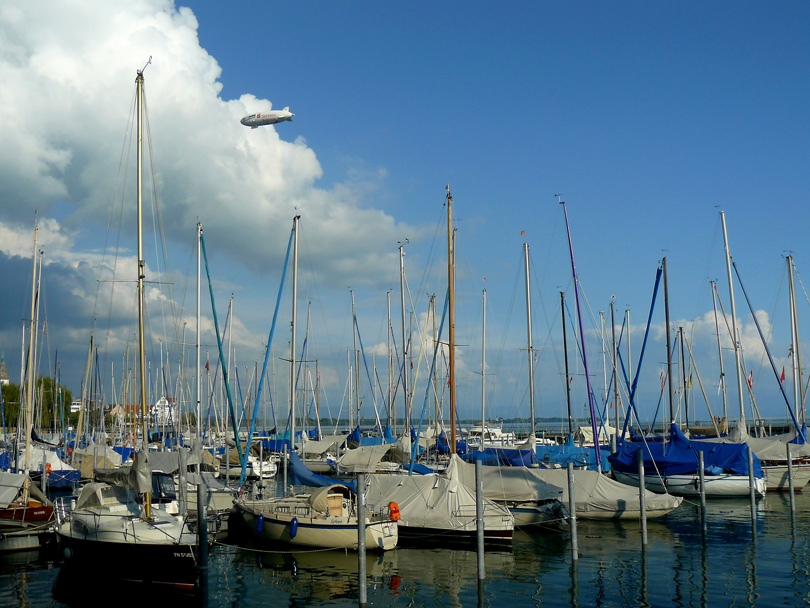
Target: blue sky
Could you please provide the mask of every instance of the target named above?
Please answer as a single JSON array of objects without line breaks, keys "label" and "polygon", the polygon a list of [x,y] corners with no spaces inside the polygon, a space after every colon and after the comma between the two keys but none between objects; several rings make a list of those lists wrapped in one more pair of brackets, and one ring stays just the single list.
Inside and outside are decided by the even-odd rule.
[{"label": "blue sky", "polygon": [[[522,245],[530,243],[539,416],[564,414],[559,291],[574,303],[563,215],[555,194],[567,202],[580,280],[592,312],[587,330],[614,295],[618,318],[630,309],[633,355],[637,357],[657,265],[667,255],[672,323],[686,327],[713,408],[717,408],[717,358],[708,279],[716,279],[728,307],[719,210],[726,211],[731,247],[753,304],[769,327],[777,367],[790,366],[784,251],[792,251],[800,276],[807,260],[810,51],[806,43],[810,9],[805,3],[478,3],[231,3],[146,1],[130,7],[54,2],[47,14],[32,15],[23,1],[0,8],[2,95],[3,176],[0,180],[0,269],[3,285],[0,344],[13,377],[19,374],[20,319],[27,316],[33,210],[48,224],[44,286],[48,306],[49,358],[58,347],[63,373],[77,393],[95,307],[115,311],[107,338],[110,360],[120,360],[131,323],[123,296],[110,308],[95,303],[98,256],[103,247],[135,71],[154,56],[146,73],[148,102],[175,292],[154,300],[174,303],[189,324],[192,228],[199,217],[205,228],[221,316],[235,292],[239,364],[252,367],[266,338],[293,213],[302,214],[302,317],[307,299],[313,302],[312,344],[320,359],[331,412],[337,414],[346,383],[346,349],[352,348],[349,287],[355,294],[364,346],[384,369],[385,291],[392,290],[394,320],[399,320],[398,243],[406,239],[406,270],[417,316],[426,314],[428,292],[444,298],[444,192],[450,184],[458,233],[458,314],[461,416],[479,415],[481,290],[487,287],[488,401],[492,416],[527,415]],[[740,292],[736,297],[749,368],[754,370],[762,414],[782,417],[785,411]],[[660,301],[641,388],[641,409],[653,415],[663,360],[663,307]],[[243,113],[286,106],[296,114],[293,122],[252,131],[237,123]],[[602,383],[600,345],[592,338],[588,349],[598,389]],[[121,239],[132,258],[132,230],[124,228]],[[575,404],[582,416],[584,393],[579,376]],[[800,287],[800,315],[807,316],[807,299]],[[277,334],[287,339],[288,318],[283,317]],[[425,385],[417,383],[415,403],[423,401]],[[365,416],[372,398],[363,394]]]}]

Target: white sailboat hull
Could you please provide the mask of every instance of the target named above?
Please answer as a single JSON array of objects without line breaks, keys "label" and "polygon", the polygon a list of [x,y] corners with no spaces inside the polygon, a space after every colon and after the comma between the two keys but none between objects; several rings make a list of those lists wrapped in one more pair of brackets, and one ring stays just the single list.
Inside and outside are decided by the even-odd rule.
[{"label": "white sailboat hull", "polygon": [[[645,475],[645,488],[653,492],[660,493],[667,493],[678,496],[700,496],[699,478],[697,474],[683,474],[663,477],[649,475]],[[704,481],[705,493],[707,497],[748,497],[750,494],[749,479],[747,475],[704,475]],[[639,476],[614,470],[613,473],[617,481],[635,487],[639,487]],[[755,492],[757,496],[764,496],[766,489],[765,478],[756,478],[755,483]]]}]

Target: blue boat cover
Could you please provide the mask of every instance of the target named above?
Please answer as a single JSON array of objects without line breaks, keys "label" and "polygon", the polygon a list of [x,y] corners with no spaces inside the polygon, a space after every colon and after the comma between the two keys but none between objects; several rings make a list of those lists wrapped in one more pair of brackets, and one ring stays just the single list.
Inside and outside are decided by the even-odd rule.
[{"label": "blue boat cover", "polygon": [[290,466],[288,471],[290,483],[294,485],[301,485],[313,487],[324,487],[336,484],[343,485],[356,492],[356,485],[352,482],[344,482],[332,477],[321,476],[310,471],[295,452],[289,453],[289,462]]},{"label": "blue boat cover", "polygon": [[[697,473],[699,469],[698,451],[704,452],[704,467],[706,471],[719,471],[727,474],[748,475],[747,444],[728,444],[696,441],[692,442],[684,436],[674,423],[670,429],[668,442],[622,442],[616,453],[608,457],[615,470],[628,473],[638,473],[638,452],[643,449],[645,473],[655,474],[659,472],[662,476]],[[761,478],[763,474],[760,459],[753,455],[755,477]]]},{"label": "blue boat cover", "polygon": [[[449,443],[443,429],[436,440],[436,449],[439,454],[450,454]],[[456,441],[456,454],[462,455],[467,453],[467,445],[465,441]]]},{"label": "blue boat cover", "polygon": [[[569,434],[565,442],[561,445],[536,445],[536,455],[540,463],[553,463],[565,466],[570,462],[576,467],[586,467],[590,470],[598,470],[594,446],[584,447],[576,445],[572,434]],[[602,471],[610,471],[611,465],[607,457],[609,450],[609,446],[604,446],[600,444],[601,464]]]},{"label": "blue boat cover", "polygon": [[476,460],[481,460],[483,464],[490,465],[513,466],[528,466],[540,464],[535,454],[530,450],[522,450],[510,448],[500,448],[491,447],[464,456],[464,460],[468,462],[473,462]]}]

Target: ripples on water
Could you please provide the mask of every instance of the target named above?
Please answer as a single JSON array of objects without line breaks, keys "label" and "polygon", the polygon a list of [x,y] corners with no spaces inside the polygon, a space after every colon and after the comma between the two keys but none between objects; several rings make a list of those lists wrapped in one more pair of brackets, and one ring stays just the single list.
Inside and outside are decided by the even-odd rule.
[{"label": "ripples on water", "polygon": [[[696,504],[685,504],[666,518],[648,521],[648,548],[643,553],[638,522],[578,522],[579,560],[572,566],[568,532],[516,532],[511,551],[486,553],[487,578],[481,598],[478,593],[476,552],[436,548],[404,548],[367,556],[368,606],[482,606],[518,608],[524,606],[790,606],[810,606],[810,493],[797,494],[795,526],[791,525],[788,495],[772,493],[758,504],[756,532],[752,534],[750,507],[746,500],[709,501],[705,543]],[[356,552],[271,553],[219,543],[210,555],[210,606],[254,607],[263,606],[356,606],[359,600]],[[162,597],[138,587],[123,588],[119,583],[99,581],[90,571],[61,571],[57,555],[25,553],[0,557],[0,607],[46,606],[197,605],[197,597]]]}]

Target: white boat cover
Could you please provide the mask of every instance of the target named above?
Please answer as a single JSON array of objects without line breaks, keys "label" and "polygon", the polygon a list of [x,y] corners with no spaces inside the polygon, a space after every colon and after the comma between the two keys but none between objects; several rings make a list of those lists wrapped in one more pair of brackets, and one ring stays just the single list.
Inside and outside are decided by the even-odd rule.
[{"label": "white boat cover", "polygon": [[[532,469],[525,467],[499,466],[482,466],[483,486],[485,498],[496,501],[512,501],[516,502],[541,501],[561,499],[563,492],[562,488],[552,485],[532,474]],[[453,458],[444,473],[448,476],[457,478],[474,494],[476,481],[474,464],[464,462],[457,458]]]},{"label": "white boat cover", "polygon": [[[6,508],[20,496],[26,476],[24,473],[0,472],[0,508]],[[32,481],[29,485],[29,493],[30,497],[44,504],[50,505],[51,503]]]},{"label": "white boat cover", "polygon": [[[574,438],[577,445],[587,445],[591,446],[594,444],[593,435],[593,430],[591,426],[579,426],[575,432]],[[616,428],[606,424],[603,426],[599,427],[599,431],[600,444],[607,444],[610,440],[610,436],[616,434]]]},{"label": "white boat cover", "polygon": [[371,473],[375,472],[379,463],[392,446],[394,444],[383,444],[372,446],[363,446],[348,450],[341,455],[337,462],[340,471],[345,472],[354,472]]},{"label": "white boat cover", "polygon": [[[596,471],[576,469],[574,473],[575,508],[578,517],[589,519],[624,518],[636,518],[640,517],[639,494],[638,488],[622,484]],[[645,490],[646,507],[648,518],[664,515],[679,506],[683,499],[669,494],[658,494]],[[567,469],[524,469],[534,476],[563,490],[561,499],[565,506],[569,504]]]},{"label": "white boat cover", "polygon": [[324,435],[321,440],[306,440],[302,447],[303,454],[308,455],[321,455],[329,451],[336,452],[338,447],[344,444],[349,434],[342,434],[340,435]]},{"label": "white boat cover", "polygon": [[[748,434],[746,429],[737,425],[731,429],[725,437],[701,439],[697,438],[692,440],[720,443],[736,444],[745,443],[750,446],[756,456],[762,461],[778,462],[787,463],[786,444],[796,438],[797,434],[795,430],[785,434],[762,438],[752,437]],[[791,444],[791,459],[806,458],[810,457],[810,444]]]},{"label": "white boat cover", "polygon": [[[456,477],[449,477],[443,474],[414,475],[396,474],[372,474],[367,476],[366,491],[366,504],[371,511],[378,512],[392,502],[397,502],[401,515],[400,526],[455,532],[468,532],[476,530],[476,504],[475,495]],[[498,530],[512,530],[514,526],[514,518],[508,509],[484,498],[484,521],[485,529]]]},{"label": "white boat cover", "polygon": [[103,469],[114,468],[122,464],[122,456],[110,446],[92,443],[86,447],[75,449],[72,456],[75,467],[79,470],[82,478],[88,479],[92,479],[96,469]]}]

